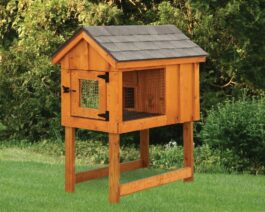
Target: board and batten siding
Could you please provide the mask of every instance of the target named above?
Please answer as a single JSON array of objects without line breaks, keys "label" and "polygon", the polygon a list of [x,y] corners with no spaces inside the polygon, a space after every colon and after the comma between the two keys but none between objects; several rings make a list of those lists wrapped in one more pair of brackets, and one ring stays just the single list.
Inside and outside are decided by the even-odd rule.
[{"label": "board and batten siding", "polygon": [[61,68],[64,69],[69,69],[86,70],[105,71],[109,71],[109,65],[98,53],[88,42],[83,39],[81,41],[76,44],[76,46],[71,49],[63,58],[60,62],[61,64]]},{"label": "board and batten siding", "polygon": [[200,116],[200,108],[199,85],[199,64],[195,63],[190,63],[186,64],[182,64],[172,65],[166,66],[166,112],[168,124],[188,122],[194,120],[199,120]]}]

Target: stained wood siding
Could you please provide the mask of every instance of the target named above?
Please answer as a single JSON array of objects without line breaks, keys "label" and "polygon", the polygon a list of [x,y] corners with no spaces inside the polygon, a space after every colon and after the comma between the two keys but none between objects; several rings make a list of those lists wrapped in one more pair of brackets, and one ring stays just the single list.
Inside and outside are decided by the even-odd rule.
[{"label": "stained wood siding", "polygon": [[78,42],[76,46],[71,49],[63,58],[60,62],[63,69],[68,69],[89,70],[106,71],[110,70],[109,69],[109,65],[99,54],[86,40],[82,39],[82,40]]},{"label": "stained wood siding", "polygon": [[199,65],[195,63],[196,64],[190,63],[192,64],[187,64],[171,65],[166,67],[166,113],[168,121],[168,124],[188,122],[194,120],[199,120],[200,116],[199,88]]}]

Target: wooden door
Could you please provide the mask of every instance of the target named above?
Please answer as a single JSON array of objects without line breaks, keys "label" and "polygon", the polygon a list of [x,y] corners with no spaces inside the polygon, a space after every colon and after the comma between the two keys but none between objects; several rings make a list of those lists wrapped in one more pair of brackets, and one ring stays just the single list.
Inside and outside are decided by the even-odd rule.
[{"label": "wooden door", "polygon": [[97,71],[71,70],[71,96],[70,105],[71,115],[74,116],[89,118],[95,119],[108,120],[108,113],[106,110],[107,95],[106,94],[106,83],[108,80],[108,73],[100,72]]}]

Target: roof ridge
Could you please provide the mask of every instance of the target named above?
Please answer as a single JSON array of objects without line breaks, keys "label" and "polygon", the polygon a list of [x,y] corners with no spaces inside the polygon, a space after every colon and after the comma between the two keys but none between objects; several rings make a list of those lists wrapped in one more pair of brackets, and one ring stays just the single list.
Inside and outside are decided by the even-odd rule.
[{"label": "roof ridge", "polygon": [[[113,52],[127,52],[142,51],[156,51],[159,49],[143,49],[139,50],[140,49],[136,50],[115,50],[117,51],[113,50],[111,51]],[[177,48],[160,48],[160,50],[162,50],[167,49],[165,50],[172,49],[179,49],[177,50],[182,49],[187,49],[198,48],[202,49],[201,47],[196,44],[195,44],[196,46],[191,47]]]},{"label": "roof ridge", "polygon": [[113,37],[117,36],[122,37],[126,37],[131,35],[138,36],[145,36],[149,35],[147,36],[153,35],[151,36],[155,35],[159,36],[164,35],[171,35],[180,34],[184,34],[186,36],[184,33],[168,33],[166,34],[134,34],[120,35],[103,35],[93,36],[96,38],[100,37],[101,38],[102,37],[115,36]]},{"label": "roof ridge", "polygon": [[100,43],[104,44],[115,43],[115,44],[120,43],[127,43],[142,42],[164,42],[179,41],[183,41],[187,40],[193,42],[189,39],[181,39],[177,40],[157,40],[153,41],[155,40],[151,41],[153,40],[139,41],[124,41],[114,42],[110,41],[104,42],[104,41]]}]

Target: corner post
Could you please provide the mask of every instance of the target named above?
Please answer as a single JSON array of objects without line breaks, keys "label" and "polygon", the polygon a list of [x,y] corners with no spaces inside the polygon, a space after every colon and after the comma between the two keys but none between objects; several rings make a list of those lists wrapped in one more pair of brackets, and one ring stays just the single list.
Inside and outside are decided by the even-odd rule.
[{"label": "corner post", "polygon": [[193,181],[194,169],[194,160],[193,151],[194,147],[193,140],[193,122],[185,122],[187,123],[183,123],[183,134],[184,152],[184,167],[190,167],[192,171],[192,173],[190,177],[184,179],[184,183],[185,182]]},{"label": "corner post", "polygon": [[146,130],[141,130],[140,133],[140,155],[142,162],[143,167],[148,167],[149,165],[149,129],[144,129]]},{"label": "corner post", "polygon": [[75,188],[75,128],[69,127],[65,127],[65,191],[68,192],[74,192]]},{"label": "corner post", "polygon": [[120,199],[120,135],[115,133],[109,133],[109,202],[112,203],[118,203]]}]

